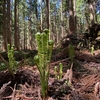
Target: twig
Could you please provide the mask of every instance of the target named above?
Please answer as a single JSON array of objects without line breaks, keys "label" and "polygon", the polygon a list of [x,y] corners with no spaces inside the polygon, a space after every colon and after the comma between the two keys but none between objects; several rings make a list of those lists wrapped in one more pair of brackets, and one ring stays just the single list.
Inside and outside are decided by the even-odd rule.
[{"label": "twig", "polygon": [[0,90],[0,94],[4,91],[7,86],[8,85],[12,82],[10,81],[7,83],[3,84],[3,85]]}]

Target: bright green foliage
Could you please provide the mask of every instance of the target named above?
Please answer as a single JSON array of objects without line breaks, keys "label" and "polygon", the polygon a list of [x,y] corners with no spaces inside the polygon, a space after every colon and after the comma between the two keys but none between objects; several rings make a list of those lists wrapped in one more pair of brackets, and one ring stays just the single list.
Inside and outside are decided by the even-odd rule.
[{"label": "bright green foliage", "polygon": [[9,72],[13,75],[13,78],[16,71],[17,65],[17,64],[14,58],[14,47],[12,47],[14,46],[10,47],[10,44],[7,45],[8,54],[9,64],[8,68]]},{"label": "bright green foliage", "polygon": [[53,41],[51,40],[49,40],[49,30],[46,29],[42,32],[44,33],[38,33],[40,32],[36,33],[36,39],[38,50],[38,56],[37,54],[34,58],[34,60],[37,66],[40,73],[40,79],[42,90],[42,95],[44,99],[47,95],[48,89],[48,80],[49,76],[50,62],[52,54],[53,45]]},{"label": "bright green foliage", "polygon": [[75,51],[73,45],[69,45],[69,55],[71,63],[73,63],[73,62],[75,55]]},{"label": "bright green foliage", "polygon": [[61,63],[59,63],[59,69],[56,65],[54,68],[55,76],[56,79],[61,79],[63,74],[63,64]]}]

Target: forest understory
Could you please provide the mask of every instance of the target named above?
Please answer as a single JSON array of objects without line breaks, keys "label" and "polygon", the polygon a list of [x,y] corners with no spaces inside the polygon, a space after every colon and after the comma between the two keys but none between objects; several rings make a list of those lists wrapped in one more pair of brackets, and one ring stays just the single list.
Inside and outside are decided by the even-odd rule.
[{"label": "forest understory", "polygon": [[[87,49],[77,50],[76,48],[75,53],[74,62],[72,68],[73,75],[72,76],[71,83],[68,82],[67,70],[70,69],[70,60],[68,54],[68,47],[62,47],[60,51],[57,49],[56,48],[53,52],[52,60],[50,64],[50,75],[48,85],[49,85],[48,90],[48,98],[45,100],[100,100],[100,50],[94,50],[94,54],[92,56],[91,53]],[[0,93],[0,100],[42,100],[41,95],[40,77],[39,72],[36,65],[30,65],[29,63],[25,63],[27,64],[20,65],[15,75],[15,78],[12,77],[12,76],[7,70],[3,71],[0,72],[0,88],[1,86]],[[55,66],[58,66],[59,68],[59,63],[62,63],[63,65],[63,75],[62,79],[57,79],[57,77],[56,77],[59,73],[59,71],[55,73],[55,69],[54,71]],[[22,55],[17,55],[18,59],[21,58]],[[34,51],[35,53],[36,55],[36,51]],[[97,84],[97,88],[96,86]]]},{"label": "forest understory", "polygon": [[100,100],[100,0],[0,0],[0,100]]}]

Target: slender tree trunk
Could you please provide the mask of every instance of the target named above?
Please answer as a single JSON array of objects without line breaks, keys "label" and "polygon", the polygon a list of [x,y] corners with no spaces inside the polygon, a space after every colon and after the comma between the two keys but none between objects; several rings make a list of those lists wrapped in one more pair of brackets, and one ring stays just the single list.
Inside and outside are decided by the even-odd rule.
[{"label": "slender tree trunk", "polygon": [[3,5],[3,39],[4,49],[7,50],[7,42],[6,29],[6,0],[4,0]]},{"label": "slender tree trunk", "polygon": [[[32,14],[32,11],[30,9],[29,11],[30,15],[29,13],[28,24],[28,28],[29,32],[27,33],[29,33],[28,38],[29,45],[29,49],[33,50],[33,48],[34,50],[36,45],[35,42],[35,34],[33,35],[32,27],[33,23],[34,22],[35,22],[35,20],[36,20],[37,20],[37,16],[36,19],[34,19],[34,20],[33,22],[32,19],[33,18]],[[30,6],[32,6],[32,1],[30,0],[29,1]],[[36,6],[37,6],[37,5],[36,4]],[[34,32],[35,32],[35,31],[34,30]]]},{"label": "slender tree trunk", "polygon": [[57,38],[56,27],[55,18],[56,14],[53,18],[52,27],[52,36],[53,34],[55,44],[57,44]]},{"label": "slender tree trunk", "polygon": [[25,0],[23,0],[23,15],[22,19],[23,23],[23,32],[24,44],[24,50],[27,49],[27,39],[26,36],[27,38],[26,31],[25,18],[25,10],[24,12],[25,8]]},{"label": "slender tree trunk", "polygon": [[11,15],[10,12],[11,14],[10,5],[10,0],[7,0],[7,44],[10,44],[11,46]]},{"label": "slender tree trunk", "polygon": [[61,1],[61,35],[62,39],[64,36],[63,23],[63,18],[62,5],[62,0]]},{"label": "slender tree trunk", "polygon": [[77,17],[76,12],[76,0],[74,0],[74,8],[73,6],[74,10],[74,23],[75,27],[74,25],[74,30],[77,34],[77,24],[76,26],[77,22],[77,18],[75,17]]},{"label": "slender tree trunk", "polygon": [[30,47],[29,45],[30,49],[32,49],[32,35],[31,22],[31,18],[29,21],[29,43]]},{"label": "slender tree trunk", "polygon": [[93,1],[93,5],[94,11],[94,18],[95,22],[97,22],[97,18],[96,9],[96,1]]},{"label": "slender tree trunk", "polygon": [[18,29],[19,31],[18,24],[18,0],[15,0],[14,9],[14,27],[15,31],[14,36],[14,41],[15,47],[18,51],[19,49],[19,35],[18,31],[19,33]]},{"label": "slender tree trunk", "polygon": [[3,5],[3,35],[4,45],[4,49],[7,50],[7,44],[10,44],[11,46],[11,20],[10,16],[11,18],[10,9],[10,0],[4,0]]},{"label": "slender tree trunk", "polygon": [[75,20],[74,15],[73,4],[73,0],[69,0],[69,34],[71,34],[75,33]]},{"label": "slender tree trunk", "polygon": [[20,39],[19,26],[19,1],[17,0],[17,49],[20,50]]},{"label": "slender tree trunk", "polygon": [[26,48],[27,44],[26,40],[27,42],[26,37],[26,33],[25,22],[25,17],[24,20],[24,31],[23,29],[24,35],[24,51],[27,47]]},{"label": "slender tree trunk", "polygon": [[47,29],[50,29],[50,1],[48,0],[46,0],[46,10],[47,22]]}]

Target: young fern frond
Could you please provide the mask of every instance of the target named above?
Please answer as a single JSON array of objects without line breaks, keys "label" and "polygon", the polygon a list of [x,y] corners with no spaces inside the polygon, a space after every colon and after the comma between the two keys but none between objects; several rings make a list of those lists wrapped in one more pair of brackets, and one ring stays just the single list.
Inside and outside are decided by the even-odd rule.
[{"label": "young fern frond", "polygon": [[57,67],[56,65],[54,68],[55,78],[58,79]]},{"label": "young fern frond", "polygon": [[60,80],[62,78],[63,70],[63,64],[61,62],[59,65],[60,69],[59,74],[60,74],[59,76]]},{"label": "young fern frond", "polygon": [[42,44],[41,37],[41,33],[37,32],[39,33],[35,33],[37,34],[35,35],[38,48],[38,53],[41,53],[42,51]]},{"label": "young fern frond", "polygon": [[[35,56],[34,59],[36,62],[35,62],[37,65],[41,75],[42,75],[42,66],[40,65],[42,62],[42,44],[41,37],[41,33],[37,32],[39,33],[35,33],[37,34],[35,35],[38,49],[38,55]],[[38,62],[37,63],[37,61],[38,61]]]},{"label": "young fern frond", "polygon": [[43,31],[47,36],[47,41],[49,41],[50,31],[48,29],[44,29],[44,31]]},{"label": "young fern frond", "polygon": [[47,95],[48,89],[48,80],[49,76],[50,62],[52,53],[53,45],[53,41],[49,41],[49,30],[46,29],[42,32],[44,33],[38,33],[40,32],[36,33],[36,40],[38,48],[38,56],[37,54],[34,58],[34,60],[37,66],[40,73],[40,80],[42,91],[42,95],[44,99]]},{"label": "young fern frond", "polygon": [[47,57],[48,61],[49,62],[50,62],[52,54],[53,44],[54,43],[53,40],[49,40],[48,43],[48,59]]},{"label": "young fern frond", "polygon": [[11,73],[14,78],[15,76],[14,75],[16,72],[17,64],[14,57],[14,47],[12,47],[14,46],[10,47],[10,44],[7,45],[8,54],[9,64],[8,69],[10,73]]},{"label": "young fern frond", "polygon": [[46,33],[43,32],[41,35],[42,39],[41,42],[42,40],[42,56],[43,64],[44,70],[47,64],[47,54],[48,42],[47,40],[48,38],[46,34]]}]

